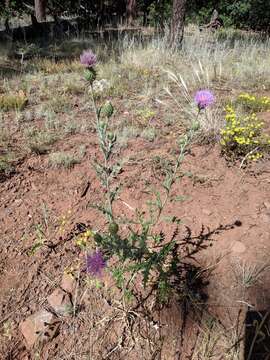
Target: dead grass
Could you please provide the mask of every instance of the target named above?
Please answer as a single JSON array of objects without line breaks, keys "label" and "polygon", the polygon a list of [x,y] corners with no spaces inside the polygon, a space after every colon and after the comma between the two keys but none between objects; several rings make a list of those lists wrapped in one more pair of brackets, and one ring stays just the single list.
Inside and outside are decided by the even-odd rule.
[{"label": "dead grass", "polygon": [[243,319],[237,318],[237,323],[233,324],[229,327],[223,326],[220,320],[208,314],[203,316],[201,323],[198,327],[198,336],[195,348],[192,356],[192,360],[219,360],[223,359],[230,360],[242,360],[241,345],[242,340],[243,336]]},{"label": "dead grass", "polygon": [[56,153],[51,153],[49,156],[49,165],[53,167],[54,168],[58,168],[63,167],[67,169],[69,169],[73,167],[74,165],[79,163],[80,161],[74,154],[62,152],[54,152]]}]

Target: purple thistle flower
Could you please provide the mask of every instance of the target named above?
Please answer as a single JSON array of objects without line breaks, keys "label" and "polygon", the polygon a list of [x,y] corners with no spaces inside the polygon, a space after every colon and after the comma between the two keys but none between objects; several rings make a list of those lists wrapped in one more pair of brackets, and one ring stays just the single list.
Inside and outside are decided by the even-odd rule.
[{"label": "purple thistle flower", "polygon": [[215,102],[215,98],[212,92],[208,90],[200,90],[196,92],[194,99],[199,109],[200,110],[204,109]]},{"label": "purple thistle flower", "polygon": [[83,51],[83,52],[80,56],[80,60],[81,64],[88,68],[90,68],[96,65],[97,61],[97,58],[95,54],[90,50],[85,50],[87,51]]},{"label": "purple thistle flower", "polygon": [[96,252],[87,255],[86,260],[86,271],[90,274],[94,276],[100,276],[102,271],[106,266],[106,263],[101,252],[100,251],[96,251]]}]

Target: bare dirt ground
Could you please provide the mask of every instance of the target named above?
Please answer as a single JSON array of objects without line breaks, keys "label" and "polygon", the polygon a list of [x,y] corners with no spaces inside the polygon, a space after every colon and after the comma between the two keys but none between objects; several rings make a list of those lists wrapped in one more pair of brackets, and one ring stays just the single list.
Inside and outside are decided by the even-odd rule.
[{"label": "bare dirt ground", "polygon": [[[70,316],[58,318],[59,328],[54,337],[43,346],[32,350],[27,349],[19,327],[20,322],[39,309],[48,308],[47,298],[60,283],[65,269],[83,264],[84,260],[74,242],[82,224],[92,229],[102,229],[107,224],[102,215],[88,206],[99,201],[102,191],[90,162],[97,155],[98,149],[94,134],[77,134],[57,142],[54,147],[58,150],[71,151],[84,143],[86,147],[84,160],[70,169],[53,169],[48,166],[48,155],[31,155],[24,158],[17,164],[15,172],[1,181],[0,224],[1,241],[0,262],[0,321],[2,329],[0,336],[0,359],[120,359],[193,359],[196,344],[202,333],[201,310],[188,312],[186,324],[183,328],[182,309],[173,299],[169,308],[155,309],[150,320],[144,312],[129,312],[120,301],[120,291],[111,286],[110,280],[104,277],[104,286],[97,288],[81,273],[76,295],[77,311]],[[270,241],[270,162],[266,158],[247,169],[241,169],[236,165],[230,165],[221,156],[219,146],[193,145],[186,157],[181,171],[190,173],[174,184],[173,197],[183,197],[184,201],[169,202],[165,212],[183,220],[179,236],[184,236],[186,225],[196,236],[204,226],[206,232],[213,231],[212,244],[201,255],[199,261],[202,267],[209,270],[208,285],[205,289],[208,299],[202,311],[206,317],[219,318],[218,323],[232,341],[232,350],[235,346],[231,330],[236,330],[238,311],[242,309],[244,314],[249,304],[259,311],[269,307],[270,298],[269,287],[270,281],[268,269],[262,276],[259,282],[250,290],[243,287],[239,281],[238,264],[264,265],[269,263]],[[121,150],[118,156],[129,160],[124,163],[120,177],[123,188],[116,206],[119,214],[133,217],[134,209],[143,207],[149,193],[149,185],[158,185],[163,176],[163,159],[169,157],[176,148],[174,144],[176,135],[172,132],[151,142],[138,138],[130,141],[127,148]],[[215,358],[224,359],[227,352],[231,351],[227,345],[219,345]],[[42,241],[42,246],[31,252],[38,239]],[[264,118],[269,120],[269,115],[263,114]],[[168,233],[174,229],[168,225]],[[224,228],[216,232],[221,224]]]}]

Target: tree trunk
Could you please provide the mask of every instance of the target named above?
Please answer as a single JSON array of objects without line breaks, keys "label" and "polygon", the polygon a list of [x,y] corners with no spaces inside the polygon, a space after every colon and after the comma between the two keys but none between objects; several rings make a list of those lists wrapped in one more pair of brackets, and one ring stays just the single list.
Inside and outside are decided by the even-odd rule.
[{"label": "tree trunk", "polygon": [[46,10],[47,0],[35,0],[35,16],[38,22],[41,22],[46,20]]},{"label": "tree trunk", "polygon": [[127,6],[126,8],[128,25],[131,25],[133,21],[136,14],[136,0],[127,0]]},{"label": "tree trunk", "polygon": [[182,40],[183,40],[184,30],[185,15],[186,5],[187,0],[173,0],[173,11],[171,24],[170,35],[170,45],[173,47],[177,47],[181,46]]},{"label": "tree trunk", "polygon": [[[5,31],[8,33],[10,33],[9,19],[9,15],[7,15],[6,19],[5,20]],[[10,14],[9,13],[10,0],[5,0],[5,6],[7,14]]]}]

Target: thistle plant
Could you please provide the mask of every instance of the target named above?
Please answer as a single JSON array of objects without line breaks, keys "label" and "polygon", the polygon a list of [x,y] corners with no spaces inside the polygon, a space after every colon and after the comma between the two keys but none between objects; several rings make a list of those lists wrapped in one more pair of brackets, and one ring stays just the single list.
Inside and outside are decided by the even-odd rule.
[{"label": "thistle plant", "polygon": [[[154,191],[153,201],[149,202],[149,216],[145,215],[142,211],[136,209],[136,218],[128,221],[128,231],[124,233],[121,228],[121,219],[116,216],[114,212],[113,204],[117,197],[120,186],[115,184],[113,180],[119,172],[119,165],[114,159],[114,150],[117,144],[117,134],[110,131],[110,124],[114,111],[113,105],[108,102],[98,108],[93,91],[93,82],[97,74],[95,68],[96,62],[90,59],[97,59],[92,55],[81,57],[81,61],[87,67],[85,77],[90,87],[91,98],[94,110],[96,126],[96,132],[103,161],[95,161],[94,166],[97,174],[105,193],[105,199],[104,204],[95,206],[107,217],[108,223],[107,231],[94,232],[93,238],[98,249],[97,253],[87,256],[87,268],[92,275],[98,274],[110,258],[115,259],[113,272],[117,285],[122,287],[125,282],[126,290],[133,292],[135,288],[135,281],[141,281],[145,289],[149,288],[156,291],[158,299],[163,302],[167,300],[171,291],[175,286],[176,277],[178,277],[182,290],[187,288],[191,272],[188,274],[189,264],[185,261],[203,248],[201,239],[192,240],[189,232],[185,241],[177,241],[178,229],[168,240],[162,231],[157,231],[157,224],[161,224],[161,216],[169,200],[172,187],[179,178],[179,169],[184,159],[187,148],[190,144],[197,129],[196,119],[189,130],[180,138],[178,143],[179,147],[174,166],[168,169],[162,185],[162,191]],[[200,102],[199,112],[208,106],[210,101]],[[178,253],[181,247],[181,263]],[[86,58],[90,60],[87,64]],[[177,223],[174,218],[172,222]]]},{"label": "thistle plant", "polygon": [[85,73],[85,77],[90,89],[91,98],[95,116],[95,125],[100,148],[103,158],[103,162],[102,164],[97,161],[94,162],[94,166],[106,194],[106,201],[104,207],[97,207],[105,213],[111,223],[114,219],[112,204],[117,193],[117,189],[111,189],[111,180],[116,173],[117,166],[113,166],[111,163],[112,152],[116,142],[116,135],[113,133],[108,131],[109,125],[109,121],[115,111],[110,101],[107,101],[103,106],[99,107],[97,106],[94,94],[94,82],[96,78],[96,71],[95,66],[98,60],[91,50],[88,50],[83,53],[80,58],[81,62],[86,68]]}]

